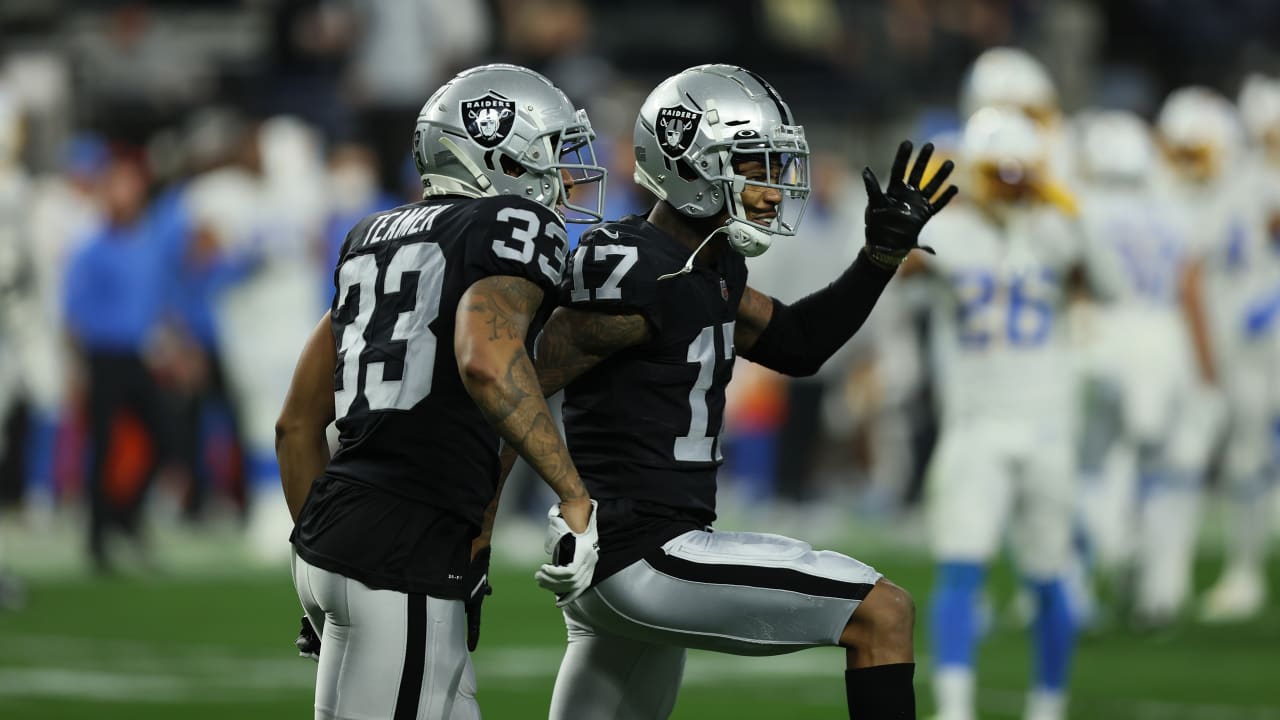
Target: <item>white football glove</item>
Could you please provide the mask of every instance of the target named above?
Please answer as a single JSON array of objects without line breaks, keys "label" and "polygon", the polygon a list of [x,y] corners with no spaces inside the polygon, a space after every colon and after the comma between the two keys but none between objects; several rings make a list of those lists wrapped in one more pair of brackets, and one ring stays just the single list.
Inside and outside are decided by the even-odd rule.
[{"label": "white football glove", "polygon": [[597,501],[591,500],[591,511],[587,528],[583,533],[579,534],[572,531],[561,515],[559,505],[553,505],[548,512],[549,525],[545,545],[546,552],[552,555],[552,562],[541,566],[534,576],[540,586],[557,594],[557,606],[562,607],[574,601],[589,587],[598,558]]}]

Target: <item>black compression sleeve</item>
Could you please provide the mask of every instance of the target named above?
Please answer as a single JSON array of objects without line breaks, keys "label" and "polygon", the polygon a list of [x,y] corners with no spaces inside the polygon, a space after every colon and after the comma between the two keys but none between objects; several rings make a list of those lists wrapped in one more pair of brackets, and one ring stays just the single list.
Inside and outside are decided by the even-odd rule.
[{"label": "black compression sleeve", "polygon": [[807,376],[816,373],[823,363],[853,336],[869,315],[894,272],[875,265],[863,249],[849,269],[828,286],[805,297],[790,306],[774,298],[772,318],[752,348],[740,355],[752,361],[791,376]]}]

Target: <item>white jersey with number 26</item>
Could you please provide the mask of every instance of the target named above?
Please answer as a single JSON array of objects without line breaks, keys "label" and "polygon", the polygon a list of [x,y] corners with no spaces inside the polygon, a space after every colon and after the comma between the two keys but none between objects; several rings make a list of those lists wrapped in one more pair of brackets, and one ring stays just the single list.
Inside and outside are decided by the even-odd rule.
[{"label": "white jersey with number 26", "polygon": [[1012,211],[999,220],[971,205],[963,205],[937,217],[926,229],[921,243],[933,246],[938,254],[927,259],[940,287],[933,302],[932,347],[945,423],[992,416],[1015,421],[1024,418],[1069,418],[1074,397],[1075,367],[1064,347],[1063,308],[1067,278],[1081,258],[1080,242],[1072,221],[1055,209],[1040,207]]}]

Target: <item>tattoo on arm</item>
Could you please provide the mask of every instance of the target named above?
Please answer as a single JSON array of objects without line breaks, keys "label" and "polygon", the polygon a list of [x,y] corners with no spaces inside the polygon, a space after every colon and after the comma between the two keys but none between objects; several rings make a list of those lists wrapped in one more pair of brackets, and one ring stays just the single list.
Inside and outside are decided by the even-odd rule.
[{"label": "tattoo on arm", "polygon": [[634,314],[616,315],[561,307],[556,310],[546,324],[538,347],[536,365],[543,395],[549,396],[561,389],[605,358],[621,349],[643,343],[650,338],[651,332],[647,322],[642,316]]},{"label": "tattoo on arm", "polygon": [[517,452],[535,469],[563,500],[587,497],[587,493],[571,461],[563,440],[547,406],[524,344],[527,329],[542,300],[542,290],[530,281],[516,277],[492,276],[478,281],[468,289],[458,310],[455,346],[464,385],[488,421]]},{"label": "tattoo on arm", "polygon": [[510,276],[493,276],[483,280],[488,289],[484,292],[468,293],[469,301],[466,307],[467,312],[479,314],[483,319],[483,324],[489,328],[488,338],[490,342],[502,340],[512,340],[523,341],[529,323],[541,300],[541,291],[534,286],[536,297],[520,284],[531,285],[527,280]]},{"label": "tattoo on arm", "polygon": [[748,286],[742,296],[738,309],[734,341],[735,351],[739,354],[750,351],[772,319],[773,311],[773,302],[772,298],[759,292]]}]

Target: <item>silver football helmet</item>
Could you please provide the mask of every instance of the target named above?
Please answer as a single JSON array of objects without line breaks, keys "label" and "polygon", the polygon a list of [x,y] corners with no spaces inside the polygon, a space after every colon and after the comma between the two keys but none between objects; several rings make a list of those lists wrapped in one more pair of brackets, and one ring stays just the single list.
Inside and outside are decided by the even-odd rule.
[{"label": "silver football helmet", "polygon": [[[592,145],[595,135],[585,111],[577,108],[547,78],[527,68],[508,64],[491,64],[464,70],[436,91],[421,109],[413,137],[413,155],[427,196],[448,194],[476,197],[508,194],[525,196],[553,210],[560,206],[566,222],[597,222],[602,219],[606,170],[597,163]],[[564,178],[570,179],[574,196],[584,191],[593,202],[573,203]]]},{"label": "silver football helmet", "polygon": [[[692,67],[664,81],[645,100],[634,128],[635,181],[688,217],[709,219],[727,208],[729,219],[724,229],[733,248],[750,258],[767,250],[775,236],[795,235],[810,194],[808,162],[809,150],[802,127],[796,124],[791,112],[774,88],[754,73],[736,66],[717,64]],[[777,190],[782,197],[768,226],[749,220],[741,196],[747,186]],[[758,159],[766,170],[763,178],[748,178],[735,171],[735,164]]]}]

